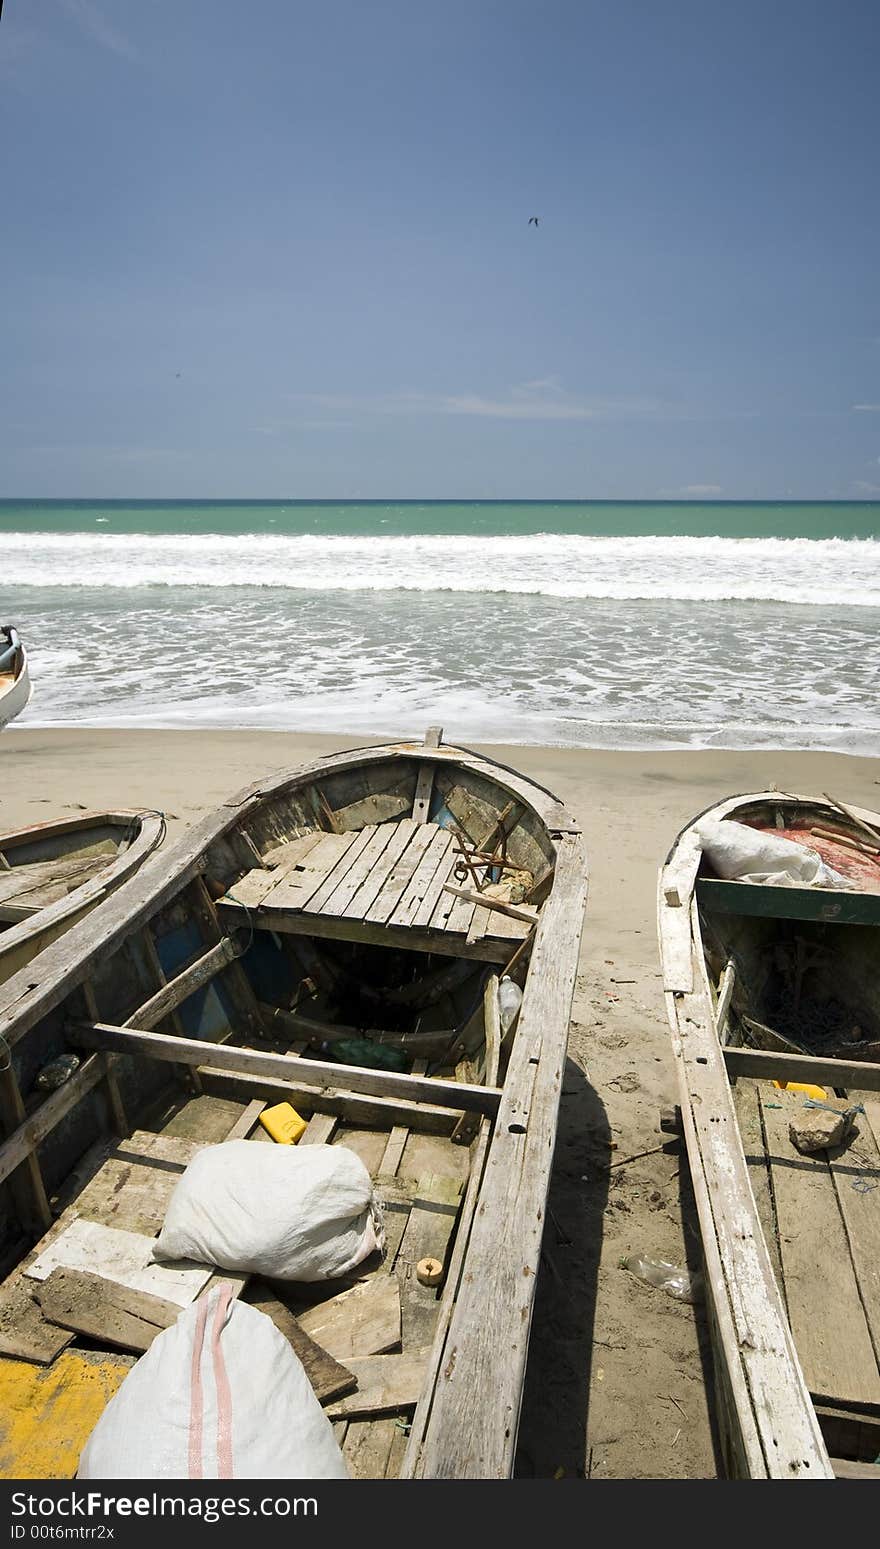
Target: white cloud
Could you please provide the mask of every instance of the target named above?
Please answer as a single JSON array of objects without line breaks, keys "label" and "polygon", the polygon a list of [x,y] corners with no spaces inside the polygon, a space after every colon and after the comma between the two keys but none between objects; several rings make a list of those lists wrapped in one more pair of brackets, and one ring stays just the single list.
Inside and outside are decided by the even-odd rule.
[{"label": "white cloud", "polygon": [[852,412],[857,412],[880,413],[880,403],[859,403],[852,406]]},{"label": "white cloud", "polygon": [[677,494],[688,496],[716,496],[722,494],[722,487],[716,484],[692,484],[678,488]]},{"label": "white cloud", "polygon": [[101,46],[121,57],[132,59],[137,57],[136,50],[128,40],[105,20],[91,0],[59,0],[64,8],[73,19],[83,33]]},{"label": "white cloud", "polygon": [[512,386],[502,395],[493,398],[478,393],[432,394],[410,390],[361,397],[327,394],[295,394],[295,401],[332,412],[356,412],[381,415],[435,415],[543,422],[574,422],[605,418],[625,419],[663,413],[665,406],[657,402],[643,399],[582,399],[570,395],[554,377],[547,377]]},{"label": "white cloud", "polygon": [[855,480],[853,483],[853,488],[863,494],[880,494],[880,484],[872,483],[868,481],[860,480]]}]

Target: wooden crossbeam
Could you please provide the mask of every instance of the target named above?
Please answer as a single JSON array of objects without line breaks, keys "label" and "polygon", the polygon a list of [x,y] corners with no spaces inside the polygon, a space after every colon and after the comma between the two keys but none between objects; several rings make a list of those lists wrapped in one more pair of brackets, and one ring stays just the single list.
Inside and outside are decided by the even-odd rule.
[{"label": "wooden crossbeam", "polygon": [[852,1087],[870,1091],[880,1091],[880,1064],[833,1058],[794,1055],[779,1051],[757,1050],[740,1046],[730,1047],[725,1046],[722,1051],[728,1072],[731,1076],[743,1076],[784,1081],[802,1081],[835,1087]]},{"label": "wooden crossbeam", "polygon": [[220,969],[232,962],[239,955],[236,945],[229,937],[224,937],[186,969],[163,985],[161,989],[127,1018],[125,1025],[149,1030],[179,1006],[197,990],[210,981]]},{"label": "wooden crossbeam", "polygon": [[350,1091],[444,1104],[453,1108],[495,1116],[501,1096],[501,1089],[309,1060],[233,1046],[136,1030],[105,1023],[75,1023],[68,1029],[69,1040],[77,1046],[193,1065],[203,1065],[258,1076],[286,1077],[300,1085],[319,1090],[344,1084]]}]

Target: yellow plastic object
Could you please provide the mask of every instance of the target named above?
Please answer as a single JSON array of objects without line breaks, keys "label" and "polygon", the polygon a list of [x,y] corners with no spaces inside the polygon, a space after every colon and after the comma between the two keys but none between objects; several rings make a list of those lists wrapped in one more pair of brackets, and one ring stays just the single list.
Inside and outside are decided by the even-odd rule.
[{"label": "yellow plastic object", "polygon": [[802,1093],[818,1101],[826,1101],[829,1095],[824,1088],[814,1084],[797,1082],[781,1082],[774,1079],[773,1084],[776,1089]]},{"label": "yellow plastic object", "polygon": [[307,1128],[307,1123],[288,1102],[283,1102],[272,1107],[264,1109],[260,1116],[260,1122],[272,1139],[280,1144],[296,1144]]},{"label": "yellow plastic object", "polygon": [[74,1477],[82,1449],[104,1409],[134,1364],[134,1357],[117,1354],[68,1350],[59,1355],[50,1366],[44,1367],[8,1358],[0,1358],[0,1477],[7,1479],[58,1479]]}]

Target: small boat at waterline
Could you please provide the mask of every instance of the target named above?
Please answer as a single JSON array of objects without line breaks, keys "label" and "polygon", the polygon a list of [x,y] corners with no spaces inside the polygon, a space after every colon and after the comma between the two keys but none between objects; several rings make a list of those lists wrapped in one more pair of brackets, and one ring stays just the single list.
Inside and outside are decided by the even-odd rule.
[{"label": "small boat at waterline", "polygon": [[32,691],[29,677],[26,651],[16,629],[11,625],[0,626],[0,729],[4,726],[26,707]]}]

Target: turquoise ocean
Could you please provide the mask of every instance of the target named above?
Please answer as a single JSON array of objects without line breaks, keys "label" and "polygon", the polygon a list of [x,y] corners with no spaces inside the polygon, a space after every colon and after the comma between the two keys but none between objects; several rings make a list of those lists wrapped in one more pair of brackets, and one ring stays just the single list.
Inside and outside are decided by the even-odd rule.
[{"label": "turquoise ocean", "polygon": [[880,750],[880,503],[574,502],[128,502],[0,500],[0,622],[16,623],[28,647],[35,692],[15,726],[258,727],[327,732],[342,736],[415,735],[439,720],[449,739],[631,748],[717,747],[820,748],[872,755]]}]

